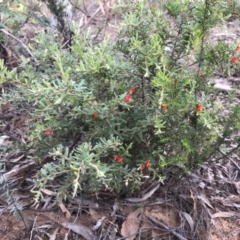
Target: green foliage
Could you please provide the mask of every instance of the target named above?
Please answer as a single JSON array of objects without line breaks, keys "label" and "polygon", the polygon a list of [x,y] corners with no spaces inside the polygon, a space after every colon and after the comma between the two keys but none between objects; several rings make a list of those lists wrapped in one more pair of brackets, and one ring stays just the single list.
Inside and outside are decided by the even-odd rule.
[{"label": "green foliage", "polygon": [[[233,98],[223,99],[230,114],[223,114],[220,106],[216,100],[217,92],[209,82],[215,71],[221,70],[224,74],[239,64],[230,62],[236,46],[220,43],[215,46],[206,41],[209,29],[217,23],[221,5],[213,1],[207,0],[179,5],[178,1],[171,1],[165,5],[172,17],[157,9],[148,10],[143,3],[135,5],[134,11],[126,15],[123,26],[116,43],[104,42],[96,46],[91,43],[87,34],[81,38],[76,28],[71,51],[63,50],[52,33],[36,36],[34,53],[40,65],[36,67],[28,63],[23,64],[25,69],[19,76],[17,91],[8,96],[14,98],[17,104],[28,104],[33,109],[28,125],[29,142],[26,146],[34,157],[40,160],[49,155],[54,161],[45,164],[36,177],[34,191],[37,200],[41,195],[41,191],[51,180],[60,185],[53,194],[60,200],[76,195],[80,189],[84,194],[104,190],[120,192],[139,189],[145,178],[162,180],[165,167],[177,165],[182,167],[183,171],[193,169],[217,154],[225,139],[239,129],[238,120],[240,116],[239,106],[233,105]],[[148,159],[152,166],[145,165]]]},{"label": "green foliage", "polygon": [[23,209],[18,197],[17,197],[13,195],[17,192],[17,188],[14,187],[15,182],[16,180],[7,179],[6,181],[5,177],[7,177],[2,175],[5,171],[3,168],[3,164],[1,162],[0,167],[0,196],[2,201],[7,203],[7,206],[5,207],[5,211],[8,210],[15,216],[18,221],[23,223],[24,225],[25,223],[25,218],[23,214]]},{"label": "green foliage", "polygon": [[13,80],[15,78],[16,72],[15,70],[11,71],[11,72],[7,70],[7,68],[4,64],[4,60],[2,59],[0,59],[0,87],[5,83],[9,81],[9,82]]},{"label": "green foliage", "polygon": [[0,24],[0,28],[9,28],[13,30],[19,30],[20,28],[20,24],[25,21],[26,21],[27,17],[24,13],[23,11],[25,8],[23,4],[18,2],[12,1],[11,3],[7,2],[8,3],[0,3],[0,9],[1,15]]}]

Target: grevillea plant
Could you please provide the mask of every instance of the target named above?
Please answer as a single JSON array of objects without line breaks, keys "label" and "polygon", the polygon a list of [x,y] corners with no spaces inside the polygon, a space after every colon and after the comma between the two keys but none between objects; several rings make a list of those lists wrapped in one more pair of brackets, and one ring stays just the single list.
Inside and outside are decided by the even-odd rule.
[{"label": "grevillea plant", "polygon": [[45,187],[50,182],[55,183],[55,192],[58,200],[76,195],[80,191],[85,194],[101,191],[130,192],[140,188],[142,183],[147,179],[163,180],[165,170],[171,166],[179,166],[183,172],[194,169],[202,163],[219,155],[219,149],[225,144],[225,139],[239,129],[240,108],[234,102],[233,97],[223,98],[224,108],[229,110],[227,115],[223,113],[222,105],[216,100],[218,93],[210,80],[218,70],[227,75],[239,66],[239,44],[226,44],[222,42],[214,45],[206,41],[210,28],[215,26],[222,11],[221,1],[204,0],[195,2],[187,1],[183,4],[178,1],[172,1],[165,5],[167,13],[157,9],[148,9],[141,3],[133,5],[130,12],[126,14],[117,42],[104,42],[96,46],[92,44],[87,35],[80,38],[77,29],[73,27],[74,35],[71,50],[63,50],[50,33],[36,36],[34,54],[40,63],[37,68],[28,63],[24,64],[25,70],[20,74],[16,91],[9,96],[21,103],[31,106],[31,117],[28,123],[29,140],[26,147],[31,155],[40,160],[48,157],[48,163],[44,164],[36,176],[34,191],[37,200],[41,195],[40,189]]}]

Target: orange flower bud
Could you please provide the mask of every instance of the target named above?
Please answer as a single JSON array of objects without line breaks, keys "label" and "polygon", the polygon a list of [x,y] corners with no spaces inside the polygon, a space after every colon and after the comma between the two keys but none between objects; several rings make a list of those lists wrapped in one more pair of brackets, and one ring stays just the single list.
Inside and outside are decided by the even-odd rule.
[{"label": "orange flower bud", "polygon": [[195,112],[199,112],[202,111],[204,107],[200,104],[198,104],[200,103],[196,104],[195,110],[197,111]]},{"label": "orange flower bud", "polygon": [[238,45],[235,50],[236,51],[240,51],[240,45]]},{"label": "orange flower bud", "polygon": [[151,166],[150,160],[145,161],[141,166],[141,168],[143,171],[146,167],[147,168]]},{"label": "orange flower bud", "polygon": [[167,104],[162,104],[161,107],[162,112],[163,111],[167,111],[168,109],[168,108]]},{"label": "orange flower bud", "polygon": [[238,58],[235,56],[234,55],[231,59],[231,63],[237,63],[238,62]]},{"label": "orange flower bud", "polygon": [[98,118],[98,114],[97,113],[93,113],[92,116],[93,119],[97,119]]},{"label": "orange flower bud", "polygon": [[129,102],[133,100],[131,95],[126,95],[125,98],[125,102]]},{"label": "orange flower bud", "polygon": [[141,167],[142,170],[146,169],[145,168],[145,164],[142,164]]},{"label": "orange flower bud", "polygon": [[114,160],[120,163],[124,162],[123,161],[123,157],[122,157],[118,155],[114,155],[113,158]]},{"label": "orange flower bud", "polygon": [[136,91],[135,88],[131,88],[130,87],[129,92],[130,95],[135,94]]},{"label": "orange flower bud", "polygon": [[145,163],[145,167],[147,168],[151,166],[150,160],[147,160]]},{"label": "orange flower bud", "polygon": [[53,132],[52,129],[46,129],[45,132],[46,135],[52,135]]}]

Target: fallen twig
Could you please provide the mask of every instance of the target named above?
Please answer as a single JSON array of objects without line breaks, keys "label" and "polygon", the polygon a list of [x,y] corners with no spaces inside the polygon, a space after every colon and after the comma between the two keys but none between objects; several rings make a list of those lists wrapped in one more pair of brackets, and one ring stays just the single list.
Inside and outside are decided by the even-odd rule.
[{"label": "fallen twig", "polygon": [[0,31],[9,36],[21,44],[22,46],[33,59],[37,65],[38,63],[38,62],[34,55],[33,54],[29,49],[26,44],[24,44],[21,40],[5,30],[6,29],[0,29]]},{"label": "fallen twig", "polygon": [[158,189],[160,184],[157,184],[152,190],[147,193],[141,198],[130,198],[126,199],[126,201],[132,202],[136,203],[145,201],[147,199],[152,196],[157,189]]},{"label": "fallen twig", "polygon": [[23,166],[18,168],[19,169],[14,169],[6,173],[1,176],[0,177],[0,185],[4,183],[5,182],[6,182],[13,177],[20,174],[21,173],[25,172],[27,170],[31,167],[35,166],[37,164],[34,162],[29,162],[29,163]]},{"label": "fallen twig", "polygon": [[94,18],[100,11],[101,10],[100,7],[98,8],[97,9],[89,19],[87,23],[83,26],[82,25],[82,30],[85,30],[90,24]]},{"label": "fallen twig", "polygon": [[151,221],[158,226],[161,227],[170,232],[179,239],[182,240],[186,240],[188,239],[184,237],[179,234],[174,230],[169,227],[163,223],[150,216],[148,217],[150,220]]},{"label": "fallen twig", "polygon": [[98,238],[93,232],[92,230],[87,227],[83,225],[78,223],[79,224],[67,222],[62,223],[57,221],[49,216],[42,213],[40,213],[39,216],[45,218],[43,219],[51,220],[56,223],[78,234],[85,238],[87,240],[97,240]]}]

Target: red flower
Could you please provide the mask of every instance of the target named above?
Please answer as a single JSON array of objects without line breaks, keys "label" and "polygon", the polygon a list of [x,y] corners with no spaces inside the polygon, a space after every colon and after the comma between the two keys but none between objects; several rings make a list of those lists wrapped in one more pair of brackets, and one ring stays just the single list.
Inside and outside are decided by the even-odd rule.
[{"label": "red flower", "polygon": [[200,103],[196,104],[195,110],[197,111],[195,112],[199,112],[202,111],[204,107],[200,104],[198,104]]},{"label": "red flower", "polygon": [[163,111],[167,111],[168,109],[168,108],[167,104],[162,104],[161,107],[162,112]]},{"label": "red flower", "polygon": [[92,116],[93,119],[97,119],[98,118],[98,114],[97,113],[93,113]]},{"label": "red flower", "polygon": [[124,162],[123,161],[123,157],[122,157],[118,155],[114,155],[113,158],[114,160],[120,163]]},{"label": "red flower", "polygon": [[52,129],[46,129],[45,132],[46,135],[52,135],[53,132]]},{"label": "red flower", "polygon": [[126,95],[125,98],[125,102],[129,102],[133,100],[131,95]]},{"label": "red flower", "polygon": [[135,88],[131,88],[130,87],[129,92],[130,95],[135,94],[136,91]]},{"label": "red flower", "polygon": [[147,168],[151,166],[150,160],[145,161],[141,166],[141,168],[143,171],[146,167]]},{"label": "red flower", "polygon": [[233,63],[237,63],[238,61],[238,60],[237,56],[233,56],[231,59],[232,64]]},{"label": "red flower", "polygon": [[240,45],[238,45],[235,50],[236,51],[240,51]]}]

